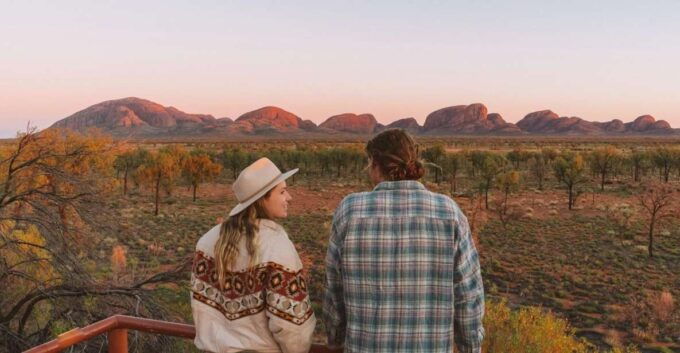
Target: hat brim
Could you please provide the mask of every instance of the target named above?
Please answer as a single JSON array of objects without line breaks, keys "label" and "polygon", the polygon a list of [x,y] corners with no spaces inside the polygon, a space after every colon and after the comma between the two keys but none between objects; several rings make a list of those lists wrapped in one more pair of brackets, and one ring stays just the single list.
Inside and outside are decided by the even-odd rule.
[{"label": "hat brim", "polygon": [[296,168],[285,173],[283,173],[273,180],[264,188],[257,193],[252,196],[248,199],[241,202],[234,207],[229,213],[229,217],[233,216],[241,212],[264,195],[270,190],[280,183],[299,171],[299,168]]}]

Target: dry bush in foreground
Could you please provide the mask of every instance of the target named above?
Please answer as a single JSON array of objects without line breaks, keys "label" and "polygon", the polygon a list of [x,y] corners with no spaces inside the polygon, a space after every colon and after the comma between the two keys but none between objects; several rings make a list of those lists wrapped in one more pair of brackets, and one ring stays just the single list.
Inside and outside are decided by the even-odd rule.
[{"label": "dry bush in foreground", "polygon": [[[483,344],[482,352],[487,353],[499,352],[510,353],[583,353],[598,352],[584,341],[574,336],[574,330],[570,328],[566,320],[560,318],[551,313],[535,307],[523,308],[516,310],[511,310],[504,299],[498,302],[487,301],[484,322],[486,332]],[[616,348],[610,353],[640,353],[637,349],[630,347],[628,348]]]},{"label": "dry bush in foreground", "polygon": [[[30,130],[17,138],[16,142],[0,149],[0,289],[0,348],[8,352],[19,352],[50,339],[65,331],[94,322],[114,313],[132,313],[145,316],[162,317],[164,312],[153,297],[154,291],[149,286],[170,281],[174,282],[184,277],[186,269],[185,263],[170,271],[154,274],[124,285],[111,280],[108,261],[103,264],[98,259],[96,249],[103,235],[115,232],[115,221],[102,201],[112,193],[113,167],[112,145],[109,140],[50,130],[38,133]],[[118,270],[122,272],[125,258],[118,253],[113,259],[119,266]]]},{"label": "dry bush in foreground", "polygon": [[680,309],[672,295],[669,291],[662,291],[660,292],[650,292],[640,299],[637,298],[628,303],[618,319],[622,324],[633,328],[633,335],[638,341],[651,342],[659,340],[680,342]]},{"label": "dry bush in foreground", "polygon": [[550,313],[534,307],[524,308],[514,311],[509,308],[505,300],[498,302],[487,301],[484,322],[486,333],[483,345],[483,352],[531,353],[572,353],[587,352],[587,345],[581,340],[574,337],[573,332],[565,320],[561,319]]}]

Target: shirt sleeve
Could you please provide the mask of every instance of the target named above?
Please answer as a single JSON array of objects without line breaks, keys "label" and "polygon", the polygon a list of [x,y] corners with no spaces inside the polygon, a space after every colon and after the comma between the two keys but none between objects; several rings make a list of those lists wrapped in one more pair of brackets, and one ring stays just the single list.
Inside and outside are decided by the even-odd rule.
[{"label": "shirt sleeve", "polygon": [[472,240],[469,225],[465,216],[459,213],[456,229],[456,246],[454,258],[454,322],[455,342],[459,353],[480,353],[484,335],[483,321],[484,309],[484,293],[478,254]]},{"label": "shirt sleeve", "polygon": [[268,319],[268,327],[274,338],[279,345],[283,353],[307,353],[310,349],[316,321],[309,298],[306,279],[303,275],[301,261],[292,243],[287,237],[281,243],[273,262],[269,262],[267,270],[267,282],[265,286],[266,306],[266,315]]},{"label": "shirt sleeve", "polygon": [[326,268],[326,279],[324,301],[323,306],[324,320],[328,341],[329,347],[335,348],[344,346],[346,327],[346,315],[344,302],[343,287],[341,271],[341,248],[344,237],[340,225],[342,204],[335,213],[332,225],[330,239],[325,262]]}]

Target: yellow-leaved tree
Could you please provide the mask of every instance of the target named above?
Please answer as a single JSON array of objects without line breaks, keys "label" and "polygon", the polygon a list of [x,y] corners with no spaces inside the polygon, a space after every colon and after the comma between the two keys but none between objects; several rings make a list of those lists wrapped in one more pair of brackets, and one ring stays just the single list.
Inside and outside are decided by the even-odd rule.
[{"label": "yellow-leaved tree", "polygon": [[154,205],[155,203],[154,216],[159,214],[160,190],[164,187],[169,192],[172,188],[176,179],[180,175],[186,156],[186,152],[179,146],[172,145],[161,149],[157,152],[152,152],[136,172],[138,179],[143,183],[145,183],[151,187],[154,193]]},{"label": "yellow-leaved tree", "polygon": [[109,276],[102,276],[97,266],[110,266],[108,262],[98,265],[96,250],[104,235],[116,234],[115,212],[105,202],[111,195],[115,185],[113,163],[117,146],[107,137],[91,132],[86,135],[54,129],[38,132],[34,129],[29,129],[13,140],[0,145],[0,289],[0,347],[9,353],[20,352],[47,340],[66,330],[87,324],[117,312],[136,313],[157,316],[149,284],[178,280],[186,268],[186,263],[170,271],[151,275],[124,286],[113,282]]},{"label": "yellow-leaved tree", "polygon": [[220,174],[222,168],[220,164],[213,162],[209,155],[202,151],[193,151],[185,160],[183,164],[182,174],[186,180],[192,187],[192,193],[193,201],[196,201],[196,194],[199,184],[213,180]]},{"label": "yellow-leaved tree", "polygon": [[572,210],[576,203],[576,199],[581,193],[580,186],[588,180],[585,174],[585,165],[583,157],[579,154],[563,155],[556,158],[553,164],[553,169],[556,177],[559,182],[566,186],[568,197],[568,206],[569,210]]}]

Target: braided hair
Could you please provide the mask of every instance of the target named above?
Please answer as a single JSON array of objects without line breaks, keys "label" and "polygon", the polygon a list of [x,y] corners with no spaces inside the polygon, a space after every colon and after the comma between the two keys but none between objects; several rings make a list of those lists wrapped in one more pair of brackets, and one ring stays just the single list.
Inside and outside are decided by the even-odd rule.
[{"label": "braided hair", "polygon": [[366,146],[366,152],[373,162],[379,169],[386,181],[412,180],[417,180],[421,178],[425,175],[425,168],[419,158],[418,146],[410,135],[402,129],[389,129],[378,134],[369,141]]}]

